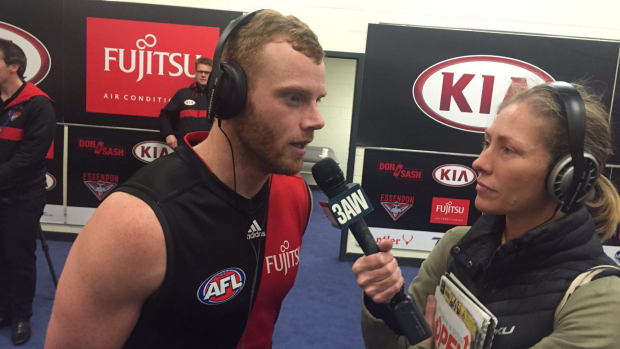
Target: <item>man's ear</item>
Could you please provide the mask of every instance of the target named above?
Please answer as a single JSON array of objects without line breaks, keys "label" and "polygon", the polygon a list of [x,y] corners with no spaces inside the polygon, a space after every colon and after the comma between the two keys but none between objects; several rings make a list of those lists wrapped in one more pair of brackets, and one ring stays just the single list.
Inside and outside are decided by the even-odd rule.
[{"label": "man's ear", "polygon": [[10,64],[8,65],[7,65],[9,69],[12,73],[17,73],[18,69],[19,71],[20,65],[18,64]]}]

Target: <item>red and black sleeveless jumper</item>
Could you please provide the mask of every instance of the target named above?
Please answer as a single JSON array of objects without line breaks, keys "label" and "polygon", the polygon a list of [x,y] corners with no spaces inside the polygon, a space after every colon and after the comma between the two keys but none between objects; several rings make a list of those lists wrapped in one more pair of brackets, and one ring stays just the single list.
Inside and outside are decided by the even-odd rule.
[{"label": "red and black sleeveless jumper", "polygon": [[163,283],[156,296],[145,303],[138,321],[123,348],[271,348],[274,327],[282,302],[294,283],[298,268],[300,247],[310,214],[310,191],[301,176],[272,175],[257,195],[250,200],[240,196],[218,179],[186,141],[198,134],[190,134],[176,152],[159,159],[144,167],[118,189],[141,199],[153,209],[163,228],[167,251],[167,268]]}]

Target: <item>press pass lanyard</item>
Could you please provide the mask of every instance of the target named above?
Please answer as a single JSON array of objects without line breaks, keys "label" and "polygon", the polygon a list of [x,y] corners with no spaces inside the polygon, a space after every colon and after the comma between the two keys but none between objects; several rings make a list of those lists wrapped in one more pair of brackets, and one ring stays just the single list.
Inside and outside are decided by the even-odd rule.
[{"label": "press pass lanyard", "polygon": [[11,120],[17,109],[16,107],[9,115],[0,129],[0,133],[2,132],[10,120]]}]

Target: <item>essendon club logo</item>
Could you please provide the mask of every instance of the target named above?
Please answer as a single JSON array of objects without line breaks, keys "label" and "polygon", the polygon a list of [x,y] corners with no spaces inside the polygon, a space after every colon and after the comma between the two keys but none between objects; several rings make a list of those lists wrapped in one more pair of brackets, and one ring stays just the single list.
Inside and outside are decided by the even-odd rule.
[{"label": "essendon club logo", "polygon": [[501,103],[519,91],[542,83],[555,81],[552,77],[541,69],[526,62],[506,57],[492,56],[463,56],[440,62],[426,69],[416,80],[413,86],[413,98],[420,109],[432,119],[445,125],[465,131],[482,132],[488,127],[494,118]]},{"label": "essendon club logo", "polygon": [[393,177],[397,179],[401,179],[421,181],[423,178],[423,170],[417,169],[404,168],[403,164],[399,162],[387,161],[378,161],[377,172],[386,172],[391,173]]},{"label": "essendon club logo", "polygon": [[92,150],[96,156],[109,157],[124,158],[126,154],[125,153],[125,147],[119,146],[113,146],[106,144],[103,140],[95,139],[86,139],[78,138],[78,149]]},{"label": "essendon club logo", "polygon": [[394,195],[382,194],[380,200],[381,198],[381,204],[385,209],[394,221],[398,220],[406,212],[411,208],[414,202],[414,196],[398,195]]},{"label": "essendon club logo", "polygon": [[219,28],[198,26],[98,18],[88,17],[87,22],[86,103],[86,112],[153,117],[157,117],[162,109],[178,89],[189,86],[194,78],[194,62],[199,57],[212,57],[219,37]]},{"label": "essendon club logo", "polygon": [[467,225],[468,219],[470,200],[447,198],[433,197],[431,209],[431,214],[430,223],[453,225]]},{"label": "essendon club logo", "polygon": [[97,198],[101,201],[118,185],[119,181],[119,176],[111,174],[89,173],[83,173],[83,179],[84,183]]}]

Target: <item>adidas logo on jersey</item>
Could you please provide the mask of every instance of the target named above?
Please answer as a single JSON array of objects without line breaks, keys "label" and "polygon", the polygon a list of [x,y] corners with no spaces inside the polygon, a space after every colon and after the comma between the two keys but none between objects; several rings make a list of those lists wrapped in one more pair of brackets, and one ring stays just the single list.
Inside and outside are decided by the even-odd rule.
[{"label": "adidas logo on jersey", "polygon": [[265,237],[265,233],[262,229],[258,224],[256,220],[254,220],[249,229],[247,235],[247,240],[259,237]]}]

